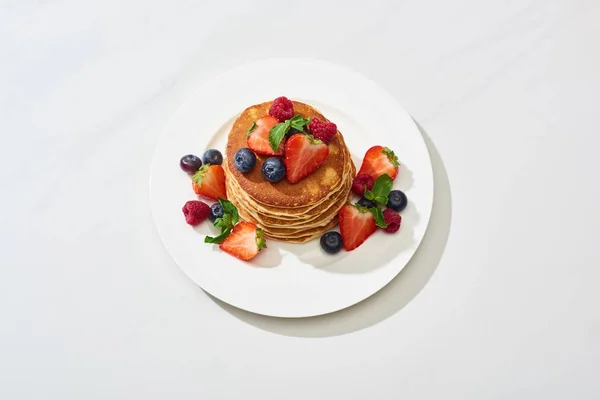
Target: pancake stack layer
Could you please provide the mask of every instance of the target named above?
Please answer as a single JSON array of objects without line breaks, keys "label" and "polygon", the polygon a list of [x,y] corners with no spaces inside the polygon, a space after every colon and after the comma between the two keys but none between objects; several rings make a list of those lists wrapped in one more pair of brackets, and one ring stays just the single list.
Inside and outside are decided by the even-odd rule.
[{"label": "pancake stack layer", "polygon": [[[351,185],[356,171],[349,151],[340,132],[335,137],[329,144],[329,155],[327,160],[313,173],[296,184],[291,184],[285,179],[276,183],[270,183],[261,174],[262,163],[269,157],[257,155],[257,164],[249,173],[242,173],[237,170],[233,161],[235,153],[242,147],[246,147],[246,133],[252,122],[268,114],[271,101],[247,108],[236,120],[229,134],[224,165],[228,198],[237,208],[242,219],[253,222],[264,229],[265,235],[272,239],[298,243],[305,242],[319,236],[336,225],[338,212],[342,206],[348,202],[351,196]],[[323,121],[328,120],[311,106],[298,102],[293,102],[295,113],[305,117],[318,118]]]}]

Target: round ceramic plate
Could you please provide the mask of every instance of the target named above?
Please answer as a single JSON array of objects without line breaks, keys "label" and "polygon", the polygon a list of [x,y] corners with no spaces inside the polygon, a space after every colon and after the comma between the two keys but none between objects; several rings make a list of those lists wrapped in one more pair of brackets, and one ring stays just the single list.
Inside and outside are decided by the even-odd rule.
[{"label": "round ceramic plate", "polygon": [[[283,317],[306,317],[330,313],[353,305],[372,295],[391,281],[408,263],[422,240],[430,217],[433,195],[433,178],[429,155],[420,132],[406,111],[384,90],[361,75],[343,67],[313,60],[278,59],[247,64],[224,73],[199,88],[174,116],[157,148],[151,172],[150,189],[152,213],[160,236],[166,248],[180,268],[203,289],[217,298],[238,308],[264,315]],[[195,229],[186,224],[182,212],[184,202],[196,198],[189,178],[179,167],[180,157],[190,153],[201,156],[207,148],[217,148],[224,152],[228,132],[235,118],[248,106],[270,100],[282,95],[311,105],[336,124],[343,135],[358,169],[366,150],[373,145],[384,145],[394,150],[401,164],[394,188],[404,190],[410,202],[402,214],[402,228],[394,235],[379,230],[355,251],[329,255],[323,252],[317,239],[304,244],[292,244],[268,240],[267,247],[251,262],[243,262],[219,250],[218,246],[203,243],[204,235],[217,235],[217,230],[207,221]]]}]

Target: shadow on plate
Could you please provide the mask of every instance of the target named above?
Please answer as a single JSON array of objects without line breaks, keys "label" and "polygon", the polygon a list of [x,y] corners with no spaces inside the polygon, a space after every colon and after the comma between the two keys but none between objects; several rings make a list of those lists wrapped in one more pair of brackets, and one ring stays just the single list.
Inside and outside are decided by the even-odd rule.
[{"label": "shadow on plate", "polygon": [[255,314],[235,308],[209,295],[220,307],[241,320],[260,329],[281,335],[299,337],[328,337],[337,336],[365,329],[391,317],[413,300],[425,286],[434,273],[444,252],[450,231],[451,219],[451,192],[448,177],[442,160],[431,140],[422,127],[415,121],[424,139],[431,157],[434,181],[434,198],[430,222],[421,244],[408,264],[388,285],[364,301],[343,310],[330,314],[314,317],[292,319],[269,317]]}]

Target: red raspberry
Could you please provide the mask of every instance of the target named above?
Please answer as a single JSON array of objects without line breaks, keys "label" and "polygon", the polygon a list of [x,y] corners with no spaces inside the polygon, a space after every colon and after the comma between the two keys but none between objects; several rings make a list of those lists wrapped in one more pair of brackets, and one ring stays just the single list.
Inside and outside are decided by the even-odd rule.
[{"label": "red raspberry", "polygon": [[387,208],[383,212],[384,219],[387,225],[387,226],[384,230],[389,233],[394,233],[398,231],[400,227],[402,218],[397,212],[391,209]]},{"label": "red raspberry", "polygon": [[269,111],[269,115],[277,119],[281,122],[286,121],[284,120],[291,119],[294,115],[294,110],[292,101],[283,96],[282,96],[275,99],[271,105]]},{"label": "red raspberry", "polygon": [[312,118],[309,124],[309,130],[312,135],[316,138],[320,140],[327,144],[332,140],[337,133],[337,127],[335,123],[321,121],[317,118]]},{"label": "red raspberry", "polygon": [[187,201],[182,210],[184,215],[187,223],[192,226],[196,226],[202,222],[210,215],[211,211],[209,206],[205,203],[197,200]]},{"label": "red raspberry", "polygon": [[364,196],[364,190],[365,186],[368,190],[371,190],[374,184],[374,180],[372,176],[368,174],[358,174],[354,179],[352,185],[352,190],[356,195],[360,196]]}]

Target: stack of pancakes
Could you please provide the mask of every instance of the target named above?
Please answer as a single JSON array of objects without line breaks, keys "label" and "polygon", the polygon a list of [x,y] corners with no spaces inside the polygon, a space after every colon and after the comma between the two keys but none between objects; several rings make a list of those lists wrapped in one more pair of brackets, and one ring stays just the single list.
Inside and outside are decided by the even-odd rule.
[{"label": "stack of pancakes", "polygon": [[[272,239],[298,243],[305,242],[319,236],[336,225],[338,212],[342,206],[348,202],[351,196],[351,185],[356,171],[349,152],[340,131],[329,144],[329,155],[326,161],[314,172],[296,184],[289,183],[285,178],[277,183],[270,183],[261,174],[262,163],[269,157],[257,155],[257,164],[250,172],[242,173],[234,166],[234,155],[241,147],[247,147],[246,132],[253,122],[268,114],[271,101],[246,108],[235,121],[229,135],[226,150],[226,160],[224,164],[228,199],[237,207],[241,218],[254,223],[264,229],[265,235]],[[299,114],[306,118],[318,118],[322,121],[329,121],[315,109],[301,102],[293,102],[295,114]]]}]

